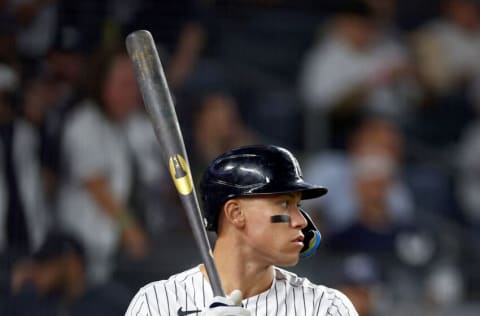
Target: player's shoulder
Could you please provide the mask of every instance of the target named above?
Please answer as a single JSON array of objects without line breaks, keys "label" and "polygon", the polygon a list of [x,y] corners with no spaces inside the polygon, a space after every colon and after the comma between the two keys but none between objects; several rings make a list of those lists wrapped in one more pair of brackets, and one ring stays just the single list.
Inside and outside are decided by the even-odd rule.
[{"label": "player's shoulder", "polygon": [[203,276],[198,265],[194,267],[189,269],[171,276],[165,281],[168,283],[177,283],[177,284],[186,282],[196,277],[203,277]]},{"label": "player's shoulder", "polygon": [[293,287],[300,287],[312,289],[314,291],[320,296],[328,296],[333,294],[336,290],[320,284],[316,284],[310,281],[308,278],[300,276],[295,273],[281,268],[275,267],[275,277],[276,281],[283,281],[287,284]]},{"label": "player's shoulder", "polygon": [[319,288],[321,289],[323,286],[312,283],[308,278],[300,276],[293,272],[277,267],[275,267],[275,279],[278,281],[285,281],[287,285],[288,284],[293,287]]},{"label": "player's shoulder", "polygon": [[199,277],[203,277],[203,276],[198,266],[195,267],[191,268],[182,272],[172,275],[167,279],[154,281],[147,284],[140,289],[140,291],[145,292],[149,292],[154,291],[159,289],[157,288],[164,288],[169,291],[172,287],[181,286],[187,282],[191,282],[192,278]]},{"label": "player's shoulder", "polygon": [[139,289],[131,301],[126,315],[136,315],[144,310],[147,310],[153,306],[155,308],[161,308],[158,306],[168,306],[173,299],[174,301],[179,293],[184,293],[185,285],[186,282],[191,282],[194,277],[203,277],[198,266],[171,276],[167,279],[159,280],[148,283]]},{"label": "player's shoulder", "polygon": [[294,288],[302,287],[302,288],[311,290],[314,295],[314,299],[318,307],[319,315],[340,316],[359,316],[349,298],[339,290],[320,284],[314,284],[307,278],[299,276],[292,272],[276,267],[275,268],[275,275],[276,281],[282,281]]}]

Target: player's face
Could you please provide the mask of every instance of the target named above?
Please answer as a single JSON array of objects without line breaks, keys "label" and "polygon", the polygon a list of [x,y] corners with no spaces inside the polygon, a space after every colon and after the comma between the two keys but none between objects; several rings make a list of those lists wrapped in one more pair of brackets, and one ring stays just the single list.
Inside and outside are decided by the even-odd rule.
[{"label": "player's face", "polygon": [[254,257],[255,256],[260,260],[265,260],[266,264],[285,266],[295,265],[299,259],[299,253],[303,246],[303,235],[301,230],[306,227],[307,223],[299,209],[300,193],[284,194],[252,197],[241,199],[241,204],[245,211],[246,220],[245,233],[246,242],[252,248]]}]

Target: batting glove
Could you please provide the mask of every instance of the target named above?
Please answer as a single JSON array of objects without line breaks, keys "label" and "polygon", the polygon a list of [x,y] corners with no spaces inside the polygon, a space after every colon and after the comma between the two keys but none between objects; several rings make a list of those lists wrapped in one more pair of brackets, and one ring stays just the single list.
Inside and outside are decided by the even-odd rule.
[{"label": "batting glove", "polygon": [[250,312],[242,307],[242,293],[238,290],[233,290],[230,295],[226,297],[218,296],[214,297],[208,306],[201,314],[201,316],[251,316]]}]

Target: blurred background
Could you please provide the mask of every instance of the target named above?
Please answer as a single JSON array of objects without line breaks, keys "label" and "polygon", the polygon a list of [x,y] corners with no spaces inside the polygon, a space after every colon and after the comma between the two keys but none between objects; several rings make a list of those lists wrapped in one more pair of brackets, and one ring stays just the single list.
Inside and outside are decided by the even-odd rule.
[{"label": "blurred background", "polygon": [[133,30],[148,29],[154,36],[174,99],[196,183],[210,160],[233,146],[254,143],[271,143],[287,147],[299,157],[306,180],[329,187],[328,196],[302,204],[319,226],[324,239],[318,254],[291,269],[312,281],[341,289],[350,297],[361,315],[480,315],[480,61],[480,0],[326,0],[322,1],[264,0],[223,1],[205,0],[0,0],[0,315],[122,315],[135,292],[145,284],[198,264],[200,259],[185,216],[163,162],[161,152],[143,108],[131,64],[125,51],[124,38]]}]

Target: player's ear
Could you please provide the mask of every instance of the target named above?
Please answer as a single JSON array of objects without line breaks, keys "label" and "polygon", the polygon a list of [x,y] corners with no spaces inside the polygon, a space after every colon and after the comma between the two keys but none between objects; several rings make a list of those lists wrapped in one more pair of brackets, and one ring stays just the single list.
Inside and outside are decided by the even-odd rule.
[{"label": "player's ear", "polygon": [[224,211],[225,220],[232,224],[234,226],[238,228],[243,228],[245,224],[245,214],[243,210],[240,205],[239,201],[236,199],[229,199],[225,204],[223,209]]}]

